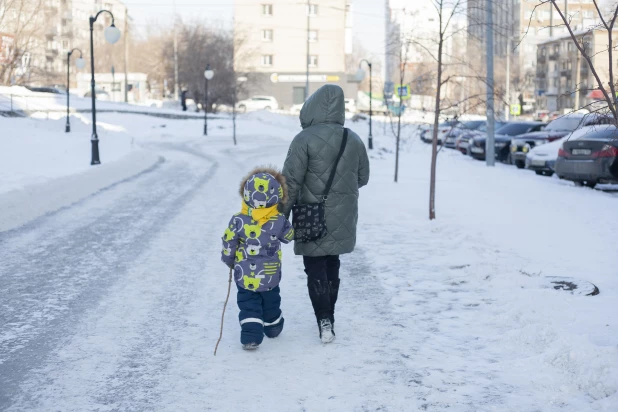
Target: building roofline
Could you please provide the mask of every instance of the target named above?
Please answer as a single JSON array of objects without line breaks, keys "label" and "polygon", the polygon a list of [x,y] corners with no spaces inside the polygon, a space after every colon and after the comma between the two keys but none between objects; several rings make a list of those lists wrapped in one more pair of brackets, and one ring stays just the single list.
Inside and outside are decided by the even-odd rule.
[{"label": "building roofline", "polygon": [[[558,41],[567,39],[571,39],[572,37],[570,33],[567,33],[561,36],[556,36],[544,41],[537,43],[537,46],[539,46],[551,43]],[[593,30],[577,30],[572,33],[577,37],[582,36],[593,33],[607,30],[603,28],[598,28]],[[618,33],[618,28],[614,28],[612,31]]]}]

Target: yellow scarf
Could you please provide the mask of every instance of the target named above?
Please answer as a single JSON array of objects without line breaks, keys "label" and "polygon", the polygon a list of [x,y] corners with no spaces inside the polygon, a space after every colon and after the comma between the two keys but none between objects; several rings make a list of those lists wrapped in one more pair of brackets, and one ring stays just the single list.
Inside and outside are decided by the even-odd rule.
[{"label": "yellow scarf", "polygon": [[257,221],[260,227],[266,223],[273,217],[278,215],[278,205],[271,206],[273,207],[254,209],[256,208],[250,208],[246,203],[242,202],[242,206],[241,213],[248,216],[251,216],[253,220]]}]

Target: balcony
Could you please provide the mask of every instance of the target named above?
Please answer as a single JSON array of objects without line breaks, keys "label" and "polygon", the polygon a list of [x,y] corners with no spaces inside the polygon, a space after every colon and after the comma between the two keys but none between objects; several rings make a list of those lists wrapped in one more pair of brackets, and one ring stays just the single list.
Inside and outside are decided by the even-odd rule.
[{"label": "balcony", "polygon": [[47,59],[54,59],[58,56],[59,52],[57,49],[46,49],[45,54]]},{"label": "balcony", "polygon": [[572,78],[572,71],[570,70],[561,70],[560,73],[560,77]]},{"label": "balcony", "polygon": [[548,56],[548,59],[551,61],[555,61],[559,59],[559,54],[557,53],[553,53]]},{"label": "balcony", "polygon": [[547,59],[546,56],[542,55],[538,55],[537,58],[537,64],[546,64]]}]

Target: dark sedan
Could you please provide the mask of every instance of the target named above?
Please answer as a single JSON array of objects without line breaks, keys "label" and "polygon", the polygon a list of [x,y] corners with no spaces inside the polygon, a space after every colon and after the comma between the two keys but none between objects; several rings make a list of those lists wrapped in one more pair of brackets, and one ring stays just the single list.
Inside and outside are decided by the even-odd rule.
[{"label": "dark sedan", "polygon": [[555,166],[555,173],[562,179],[573,181],[576,185],[592,187],[600,183],[618,183],[618,129],[612,125],[599,126],[589,133],[575,140],[567,140],[559,151]]},{"label": "dark sedan", "polygon": [[510,147],[511,155],[511,162],[518,168],[524,168],[526,165],[526,157],[530,150],[539,145],[545,144],[557,140],[578,129],[587,126],[613,123],[613,119],[607,116],[595,114],[591,114],[571,113],[554,120],[549,123],[544,130],[524,134],[512,140]]},{"label": "dark sedan", "polygon": [[[510,122],[495,131],[495,155],[496,159],[502,162],[510,163],[510,145],[513,138],[524,134],[542,130],[546,124],[540,122],[520,121]],[[484,160],[486,151],[486,135],[474,137],[469,143],[469,152],[472,157],[478,160]]]}]

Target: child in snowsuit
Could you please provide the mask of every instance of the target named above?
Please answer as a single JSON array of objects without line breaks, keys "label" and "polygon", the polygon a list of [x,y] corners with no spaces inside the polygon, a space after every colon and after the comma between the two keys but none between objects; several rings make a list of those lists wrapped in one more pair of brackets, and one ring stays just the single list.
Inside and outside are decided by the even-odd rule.
[{"label": "child in snowsuit", "polygon": [[284,321],[280,307],[281,300],[279,284],[281,279],[281,243],[288,243],[293,240],[294,232],[291,224],[278,209],[278,205],[287,202],[287,188],[284,177],[278,171],[268,168],[257,168],[242,181],[240,192],[243,199],[241,212],[232,217],[223,236],[222,260],[228,267],[233,268],[234,279],[238,288],[237,301],[240,310],[239,319],[241,327],[241,343],[246,350],[256,349],[262,341],[264,335],[270,338],[275,338],[282,332]]}]

